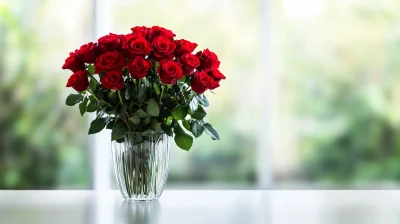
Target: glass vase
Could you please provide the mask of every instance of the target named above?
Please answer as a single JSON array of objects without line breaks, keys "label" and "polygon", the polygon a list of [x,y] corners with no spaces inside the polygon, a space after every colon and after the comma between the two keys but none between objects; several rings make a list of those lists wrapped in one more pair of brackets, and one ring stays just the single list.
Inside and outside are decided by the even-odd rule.
[{"label": "glass vase", "polygon": [[120,189],[122,195],[124,199],[129,201],[132,200],[157,200],[161,195],[168,176],[169,161],[170,141],[170,137],[164,133],[148,132],[127,132],[124,138],[124,142],[120,143],[116,141],[112,141],[112,153],[115,177]]}]

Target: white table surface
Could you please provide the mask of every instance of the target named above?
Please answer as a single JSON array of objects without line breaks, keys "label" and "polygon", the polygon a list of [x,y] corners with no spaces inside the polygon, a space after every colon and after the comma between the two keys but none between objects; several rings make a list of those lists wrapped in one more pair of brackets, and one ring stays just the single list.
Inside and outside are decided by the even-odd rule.
[{"label": "white table surface", "polygon": [[284,224],[288,223],[299,224],[358,224],[368,224],[372,223],[383,224],[400,223],[400,191],[261,191],[235,191],[221,190],[215,191],[173,190],[165,190],[159,201],[134,203],[124,202],[118,191],[63,191],[0,191],[0,224],[48,224],[78,224],[82,223],[117,224],[146,224],[151,223],[186,224],[209,223],[223,224],[227,223],[232,224]]}]

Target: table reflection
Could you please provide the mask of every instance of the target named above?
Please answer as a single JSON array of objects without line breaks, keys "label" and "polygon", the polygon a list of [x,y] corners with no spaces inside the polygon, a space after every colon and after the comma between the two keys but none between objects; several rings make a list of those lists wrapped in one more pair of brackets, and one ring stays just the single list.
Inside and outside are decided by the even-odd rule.
[{"label": "table reflection", "polygon": [[0,224],[55,224],[108,224],[112,223],[121,224],[175,224],[186,223],[195,224],[199,223],[236,224],[284,224],[288,223],[307,224],[384,224],[400,223],[400,192],[396,191],[166,191],[159,201],[147,202],[124,202],[118,191],[77,191],[0,191]]},{"label": "table reflection", "polygon": [[119,205],[115,206],[117,209],[114,214],[115,214],[115,223],[122,224],[130,224],[134,223],[147,224],[159,224],[159,219],[161,206],[159,201],[155,201],[145,202],[146,201],[132,202],[125,201],[119,204]]}]

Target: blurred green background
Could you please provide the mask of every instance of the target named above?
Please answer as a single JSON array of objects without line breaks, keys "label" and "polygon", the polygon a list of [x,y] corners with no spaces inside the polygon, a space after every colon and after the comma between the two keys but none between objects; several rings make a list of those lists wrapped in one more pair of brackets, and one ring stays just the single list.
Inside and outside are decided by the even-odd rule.
[{"label": "blurred green background", "polygon": [[[60,69],[69,52],[90,41],[96,41],[95,35],[96,26],[103,26],[95,20],[100,18],[112,33],[126,33],[135,25],[159,25],[173,30],[179,38],[184,38],[199,44],[198,50],[208,48],[217,53],[221,61],[221,70],[228,78],[214,94],[207,93],[212,105],[207,119],[220,131],[222,140],[218,142],[210,140],[205,136],[197,140],[189,153],[173,147],[168,186],[221,186],[225,188],[257,188],[262,175],[271,175],[273,186],[345,187],[396,186],[400,179],[400,75],[400,18],[397,0],[307,0],[303,1],[285,0],[194,1],[190,0],[151,1],[103,0],[72,0],[68,1],[46,0],[0,0],[0,189],[93,189],[93,146],[86,134],[90,117],[81,117],[77,108],[64,106],[65,97],[72,91],[64,86],[70,73]],[[266,84],[273,80],[276,92],[274,101],[267,100],[271,93]],[[266,110],[275,111],[271,124],[265,122],[264,116],[269,116]],[[269,158],[260,157],[262,150],[267,150]],[[263,131],[267,127],[273,138]],[[261,165],[270,162],[270,167]]]}]

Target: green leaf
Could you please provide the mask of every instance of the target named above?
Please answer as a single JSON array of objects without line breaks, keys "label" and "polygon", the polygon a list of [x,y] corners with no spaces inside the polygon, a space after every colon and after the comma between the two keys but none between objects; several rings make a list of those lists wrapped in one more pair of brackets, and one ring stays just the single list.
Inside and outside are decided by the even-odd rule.
[{"label": "green leaf", "polygon": [[151,116],[155,117],[159,116],[160,111],[157,101],[153,100],[155,99],[150,99],[148,102],[148,104],[146,108],[146,112]]},{"label": "green leaf", "polygon": [[71,106],[73,106],[78,103],[83,99],[82,95],[78,94],[70,94],[66,99],[66,105]]},{"label": "green leaf", "polygon": [[199,122],[195,121],[191,124],[190,130],[193,135],[197,138],[201,136],[204,131],[204,128]]},{"label": "green leaf", "polygon": [[89,89],[94,93],[96,93],[97,88],[98,84],[95,80],[91,78],[89,84]]},{"label": "green leaf", "polygon": [[116,108],[113,107],[109,107],[105,109],[105,113],[110,114],[108,115],[112,115],[116,113]]},{"label": "green leaf", "polygon": [[174,139],[177,146],[184,150],[189,151],[192,146],[193,142],[193,137],[183,132],[176,132],[175,135]]},{"label": "green leaf", "polygon": [[160,91],[161,93],[160,89],[156,83],[153,84],[153,88],[158,96],[159,94],[160,96]]},{"label": "green leaf", "polygon": [[182,119],[182,124],[189,132],[190,130],[190,125],[188,120],[184,119],[183,121]]},{"label": "green leaf", "polygon": [[161,126],[161,124],[157,122],[154,122],[152,125],[153,130],[158,133],[160,133],[162,129]]},{"label": "green leaf", "polygon": [[129,132],[129,130],[127,126],[121,119],[117,119],[112,130],[112,140],[116,140],[120,139],[124,137],[126,132]]},{"label": "green leaf", "polygon": [[140,118],[136,115],[133,116],[129,119],[135,124],[139,124],[140,122]]},{"label": "green leaf", "polygon": [[88,72],[92,75],[94,75],[94,70],[95,72],[94,65],[92,64],[90,64],[86,67],[88,68]]},{"label": "green leaf", "polygon": [[99,132],[104,129],[104,128],[106,125],[108,121],[108,119],[106,118],[98,118],[96,119],[91,122],[88,134],[94,134]]},{"label": "green leaf", "polygon": [[125,99],[127,100],[131,99],[133,100],[135,98],[136,94],[136,89],[132,81],[127,81],[129,82],[125,83],[125,89],[126,89],[124,93]]},{"label": "green leaf", "polygon": [[108,104],[106,101],[102,100],[100,100],[99,103],[99,107],[103,107],[103,106]]},{"label": "green leaf", "polygon": [[183,76],[182,78],[177,81],[180,82],[184,83],[186,80],[186,76]]},{"label": "green leaf", "polygon": [[86,111],[88,100],[88,98],[85,98],[84,101],[79,104],[79,107],[81,116],[83,116]]},{"label": "green leaf", "polygon": [[174,117],[170,116],[166,119],[165,123],[166,125],[170,125],[173,120],[173,118]]},{"label": "green leaf", "polygon": [[200,104],[204,106],[205,107],[206,107],[210,106],[209,102],[207,98],[204,94],[199,94],[201,95],[196,95],[195,97],[199,103]]},{"label": "green leaf", "polygon": [[218,131],[215,129],[214,128],[211,124],[207,123],[203,124],[203,126],[207,134],[214,140],[220,140],[220,137]]},{"label": "green leaf", "polygon": [[111,120],[111,122],[110,120],[106,126],[106,129],[113,129],[114,123],[115,125],[115,120]]},{"label": "green leaf", "polygon": [[141,84],[140,89],[139,87],[138,100],[139,102],[143,102],[145,100],[146,96],[146,89],[144,84]]},{"label": "green leaf", "polygon": [[125,118],[126,114],[127,106],[126,104],[122,105],[119,105],[117,111],[120,118]]},{"label": "green leaf", "polygon": [[155,61],[153,63],[153,68],[154,74],[157,74],[157,70],[159,66],[159,62]]},{"label": "green leaf", "polygon": [[189,113],[191,114],[195,112],[197,110],[198,106],[198,102],[196,98],[194,96],[193,99],[190,101],[189,106]]},{"label": "green leaf", "polygon": [[153,130],[151,129],[148,129],[144,130],[141,134],[142,136],[146,136],[147,137],[152,136],[152,134]]},{"label": "green leaf", "polygon": [[117,105],[119,103],[119,99],[118,94],[116,91],[111,91],[108,93],[109,97],[109,102],[113,105]]},{"label": "green leaf", "polygon": [[194,113],[191,114],[191,117],[198,120],[202,120],[207,114],[203,107],[200,104],[197,109]]},{"label": "green leaf", "polygon": [[149,116],[145,118],[144,118],[143,122],[145,125],[149,124],[152,118]]},{"label": "green leaf", "polygon": [[179,105],[173,109],[172,112],[173,117],[177,120],[180,120],[185,118],[187,114],[187,108],[185,106]]},{"label": "green leaf", "polygon": [[96,111],[95,104],[94,106],[95,101],[90,101],[88,105],[87,106],[86,111],[88,112],[92,112]]},{"label": "green leaf", "polygon": [[137,110],[135,114],[140,118],[144,118],[148,117],[147,113],[141,109]]}]

